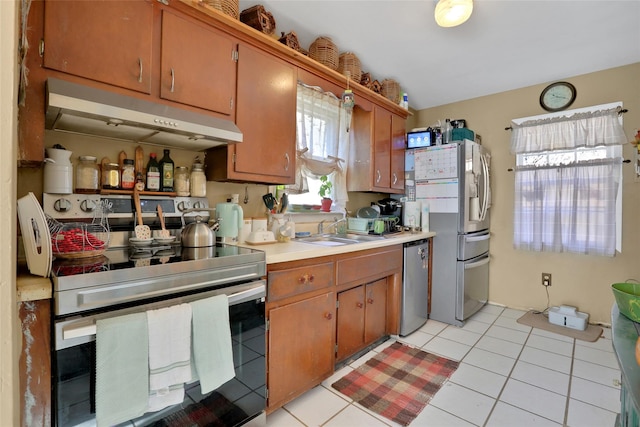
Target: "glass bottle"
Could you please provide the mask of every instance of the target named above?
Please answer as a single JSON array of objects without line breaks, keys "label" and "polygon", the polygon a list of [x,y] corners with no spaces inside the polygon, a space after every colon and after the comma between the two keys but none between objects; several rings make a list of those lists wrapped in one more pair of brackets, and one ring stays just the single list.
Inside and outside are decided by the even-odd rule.
[{"label": "glass bottle", "polygon": [[76,193],[99,193],[99,167],[94,156],[80,156],[78,165],[76,168]]},{"label": "glass bottle", "polygon": [[170,156],[170,149],[164,149],[164,156],[160,161],[161,183],[161,191],[166,192],[174,192],[174,163]]},{"label": "glass bottle", "polygon": [[206,197],[206,179],[203,167],[203,165],[198,158],[192,165],[190,184],[191,188],[191,197]]},{"label": "glass bottle", "polygon": [[136,181],[134,161],[133,159],[124,159],[123,167],[121,173],[121,189],[133,189]]},{"label": "glass bottle", "polygon": [[183,196],[185,197],[190,195],[190,178],[188,168],[184,166],[179,166],[175,168],[174,183],[175,190],[178,196]]},{"label": "glass bottle", "polygon": [[102,178],[102,189],[118,189],[120,185],[120,168],[118,163],[107,163],[104,167]]},{"label": "glass bottle", "polygon": [[146,187],[147,191],[160,191],[161,185],[160,166],[156,159],[156,153],[150,153],[150,158],[147,164],[147,172]]},{"label": "glass bottle", "polygon": [[450,121],[450,119],[446,119],[444,127],[442,131],[443,135],[443,142],[444,144],[448,144],[452,142],[452,127]]}]

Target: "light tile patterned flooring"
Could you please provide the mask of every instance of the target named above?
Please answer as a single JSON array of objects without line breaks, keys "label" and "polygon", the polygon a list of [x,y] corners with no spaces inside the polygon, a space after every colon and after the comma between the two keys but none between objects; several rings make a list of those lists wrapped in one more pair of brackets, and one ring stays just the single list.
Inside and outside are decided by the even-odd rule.
[{"label": "light tile patterned flooring", "polygon": [[392,343],[396,339],[424,350],[461,362],[457,370],[438,392],[410,426],[433,426],[438,427],[461,426],[508,427],[542,426],[613,427],[620,408],[620,373],[612,346],[610,329],[604,328],[604,337],[592,343],[579,340],[522,325],[515,321],[525,312],[487,304],[461,328],[430,320],[419,330],[404,338],[394,337],[339,371],[321,384],[267,417],[267,427],[332,426],[398,426],[391,421],[367,410],[332,388],[331,384]]}]

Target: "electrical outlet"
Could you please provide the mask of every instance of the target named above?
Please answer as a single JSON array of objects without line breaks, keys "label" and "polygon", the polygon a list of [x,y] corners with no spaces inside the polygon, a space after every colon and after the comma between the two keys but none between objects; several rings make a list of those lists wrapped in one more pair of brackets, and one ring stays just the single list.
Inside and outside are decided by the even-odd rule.
[{"label": "electrical outlet", "polygon": [[552,282],[551,284],[552,275],[549,273],[542,273],[542,283],[540,283],[544,286],[551,286]]}]

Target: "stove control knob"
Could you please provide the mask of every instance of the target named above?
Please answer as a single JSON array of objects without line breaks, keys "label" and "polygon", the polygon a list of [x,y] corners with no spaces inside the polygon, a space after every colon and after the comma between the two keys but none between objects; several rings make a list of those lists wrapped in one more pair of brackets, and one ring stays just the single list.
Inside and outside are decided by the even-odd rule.
[{"label": "stove control knob", "polygon": [[54,209],[58,212],[68,212],[71,208],[72,207],[71,203],[68,199],[60,198],[62,199],[57,199],[54,203]]},{"label": "stove control knob", "polygon": [[97,205],[95,201],[89,199],[85,200],[84,200],[80,203],[80,207],[83,212],[88,212],[86,213],[92,212],[96,209]]},{"label": "stove control knob", "polygon": [[197,202],[194,202],[193,207],[194,209],[198,209],[201,208],[201,203],[199,201],[195,201]]},{"label": "stove control knob", "polygon": [[184,201],[180,201],[177,206],[178,210],[181,212],[185,211],[185,210],[189,208],[187,207],[185,202]]}]

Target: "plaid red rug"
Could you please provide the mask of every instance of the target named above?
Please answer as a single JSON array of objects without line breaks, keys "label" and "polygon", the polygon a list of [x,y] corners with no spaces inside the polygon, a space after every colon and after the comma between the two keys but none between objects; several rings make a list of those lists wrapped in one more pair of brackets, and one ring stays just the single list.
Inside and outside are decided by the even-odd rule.
[{"label": "plaid red rug", "polygon": [[408,425],[422,410],[440,388],[446,379],[450,377],[457,368],[460,363],[434,355],[412,347],[396,342],[377,355],[333,384],[334,388],[365,407],[401,425]]}]

